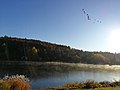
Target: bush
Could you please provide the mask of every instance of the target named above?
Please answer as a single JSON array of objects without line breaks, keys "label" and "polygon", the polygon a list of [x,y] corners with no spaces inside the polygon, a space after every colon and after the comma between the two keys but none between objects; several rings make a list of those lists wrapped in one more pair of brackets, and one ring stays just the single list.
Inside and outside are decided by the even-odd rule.
[{"label": "bush", "polygon": [[4,78],[0,80],[0,90],[31,90],[31,88],[29,84],[29,79],[27,78],[23,75],[15,75],[11,76],[7,76],[3,77]]}]

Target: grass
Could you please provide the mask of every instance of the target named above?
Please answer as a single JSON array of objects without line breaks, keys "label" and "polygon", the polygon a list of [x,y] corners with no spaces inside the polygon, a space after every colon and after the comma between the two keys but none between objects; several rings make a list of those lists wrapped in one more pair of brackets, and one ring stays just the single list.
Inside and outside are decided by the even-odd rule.
[{"label": "grass", "polygon": [[0,80],[0,90],[31,90],[31,88],[29,84],[29,79],[27,78],[23,75],[14,75],[12,76],[6,76],[1,79]]},{"label": "grass", "polygon": [[120,87],[111,87],[107,88],[98,88],[94,90],[120,90]]},{"label": "grass", "polygon": [[57,89],[58,88],[54,89],[56,88],[52,89],[54,88],[50,89],[46,89],[49,90],[120,90],[120,87],[107,87],[103,88],[99,88],[89,89],[65,89],[61,88]]},{"label": "grass", "polygon": [[109,81],[97,82],[93,81],[89,80],[85,82],[79,82],[81,83],[76,82],[72,83],[67,83],[63,86],[54,88],[48,88],[45,90],[120,90],[120,81],[108,82]]},{"label": "grass", "polygon": [[[73,89],[74,90],[120,90],[120,87],[108,87],[106,88],[101,88],[89,89]],[[72,89],[71,89],[71,90],[72,90]]]}]

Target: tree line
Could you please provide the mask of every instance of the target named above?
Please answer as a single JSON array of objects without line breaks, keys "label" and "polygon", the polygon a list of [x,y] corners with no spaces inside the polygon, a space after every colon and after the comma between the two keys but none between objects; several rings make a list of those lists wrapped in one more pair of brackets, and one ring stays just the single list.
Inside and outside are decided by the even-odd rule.
[{"label": "tree line", "polygon": [[5,37],[0,37],[0,61],[29,61],[46,62],[60,62],[77,63],[95,64],[120,64],[120,55],[119,53],[101,52],[92,52],[80,50],[72,48],[70,46],[54,44],[51,43],[38,40],[28,39],[24,38],[24,39],[14,37],[10,37],[4,36]]}]

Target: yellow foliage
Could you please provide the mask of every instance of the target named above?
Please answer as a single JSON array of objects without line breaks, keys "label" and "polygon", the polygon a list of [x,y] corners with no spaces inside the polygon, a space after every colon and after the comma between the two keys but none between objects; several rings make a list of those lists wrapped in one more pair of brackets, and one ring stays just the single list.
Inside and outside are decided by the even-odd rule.
[{"label": "yellow foliage", "polygon": [[33,54],[37,54],[38,51],[36,47],[32,47],[32,50]]},{"label": "yellow foliage", "polygon": [[105,61],[106,59],[103,55],[99,54],[94,54],[94,56],[96,60]]},{"label": "yellow foliage", "polygon": [[0,90],[10,90],[11,84],[9,82],[5,81],[1,82],[0,83]]}]

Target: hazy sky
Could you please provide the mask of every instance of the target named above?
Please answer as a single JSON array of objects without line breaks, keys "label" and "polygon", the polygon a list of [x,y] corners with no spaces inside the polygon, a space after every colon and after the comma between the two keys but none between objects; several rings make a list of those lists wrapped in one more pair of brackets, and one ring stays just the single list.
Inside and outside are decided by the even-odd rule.
[{"label": "hazy sky", "polygon": [[[85,50],[90,51],[105,51],[116,52],[120,52],[120,4],[120,0],[0,0],[0,36],[4,36],[5,35],[13,37],[25,38],[29,38],[36,39],[53,43],[61,44],[71,46],[72,48],[76,48]],[[91,20],[87,20],[87,18],[86,14],[89,14]],[[83,11],[82,11],[83,7],[86,12],[84,15]],[[96,21],[95,23],[95,19],[101,21],[101,23],[100,23]]]}]

